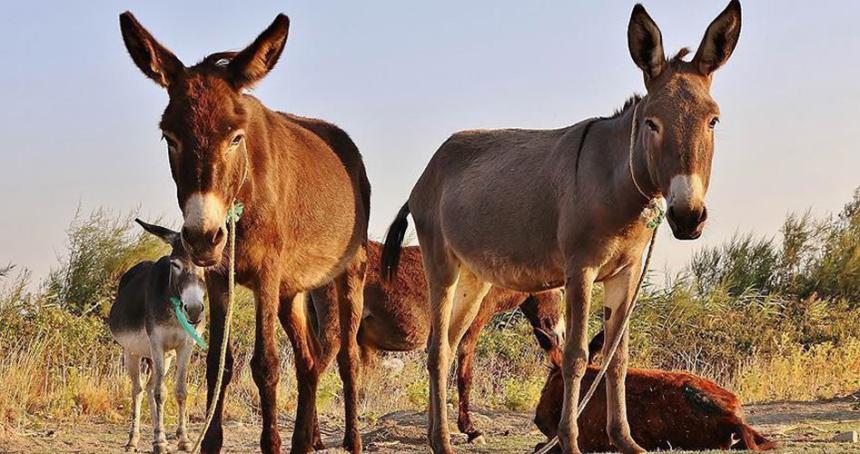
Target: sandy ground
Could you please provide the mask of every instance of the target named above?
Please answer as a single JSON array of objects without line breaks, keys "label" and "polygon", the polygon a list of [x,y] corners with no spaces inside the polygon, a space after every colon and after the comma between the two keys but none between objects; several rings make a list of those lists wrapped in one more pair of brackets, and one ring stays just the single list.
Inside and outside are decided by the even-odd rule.
[{"label": "sandy ground", "polygon": [[[852,430],[860,430],[860,410],[855,399],[814,402],[786,402],[748,406],[746,410],[748,421],[768,436],[780,442],[779,453],[860,453],[860,443],[837,443],[830,441],[837,433]],[[45,427],[37,429],[6,429],[0,432],[0,453],[100,453],[121,452],[127,436],[125,425],[96,424],[80,424],[72,426]],[[455,445],[459,452],[478,453],[520,453],[531,452],[535,444],[544,439],[534,427],[531,414],[522,413],[479,411],[475,414],[476,424],[485,430],[487,443],[479,445],[466,444],[452,420]],[[426,413],[404,412],[389,413],[362,430],[366,451],[384,453],[428,452],[425,442]],[[226,439],[225,452],[236,453],[257,452],[259,430],[256,426],[233,422],[226,425]],[[326,446],[339,447],[341,432],[336,421],[322,421]],[[149,452],[147,425],[144,421],[140,446],[143,452]],[[285,451],[289,443],[288,429],[292,424],[292,420],[284,419],[282,435]],[[195,435],[198,424],[192,424]],[[334,448],[326,452],[341,452]]]}]

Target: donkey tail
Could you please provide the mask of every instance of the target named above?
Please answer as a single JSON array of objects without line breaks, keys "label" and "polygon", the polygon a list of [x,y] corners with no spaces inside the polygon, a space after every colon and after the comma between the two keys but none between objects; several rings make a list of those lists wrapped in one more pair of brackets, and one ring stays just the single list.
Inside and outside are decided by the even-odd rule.
[{"label": "donkey tail", "polygon": [[390,284],[395,280],[399,266],[401,249],[402,245],[408,225],[408,216],[410,212],[408,202],[402,206],[387,232],[381,256],[381,275],[385,284]]},{"label": "donkey tail", "polygon": [[743,449],[747,449],[751,451],[766,451],[775,449],[777,447],[777,443],[766,438],[750,426],[745,423],[741,423],[739,432],[742,442],[737,444],[734,448]]}]

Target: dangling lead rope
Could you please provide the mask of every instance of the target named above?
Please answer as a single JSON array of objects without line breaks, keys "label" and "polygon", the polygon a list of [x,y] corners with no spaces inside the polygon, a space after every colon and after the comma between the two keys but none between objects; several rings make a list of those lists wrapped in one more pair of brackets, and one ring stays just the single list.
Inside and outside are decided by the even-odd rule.
[{"label": "dangling lead rope", "polygon": [[[663,220],[664,212],[657,198],[652,198],[645,193],[636,180],[632,165],[632,154],[634,149],[637,130],[636,118],[638,109],[638,103],[634,108],[629,149],[629,166],[632,179],[636,188],[649,202],[642,214],[643,222],[652,232],[646,256],[634,293],[625,313],[621,329],[617,333],[598,373],[587,392],[583,397],[578,406],[576,418],[577,425],[580,416],[596,391],[607,370],[612,359],[629,325],[632,314],[642,288],[652,257],[656,241],[659,226]],[[556,446],[559,441],[557,434],[534,454],[546,454]]]},{"label": "dangling lead rope", "polygon": [[[215,387],[209,404],[205,423],[192,449],[191,454],[199,453],[204,438],[213,420],[220,396],[222,386],[226,360],[235,296],[235,285],[236,225],[244,210],[243,204],[235,201],[235,195],[231,201],[227,216],[229,227],[228,235],[229,239],[228,288],[228,304],[222,333],[223,337],[220,347],[218,369]],[[247,153],[245,149],[245,163],[242,179],[237,194],[241,189],[247,179],[249,162]]]}]

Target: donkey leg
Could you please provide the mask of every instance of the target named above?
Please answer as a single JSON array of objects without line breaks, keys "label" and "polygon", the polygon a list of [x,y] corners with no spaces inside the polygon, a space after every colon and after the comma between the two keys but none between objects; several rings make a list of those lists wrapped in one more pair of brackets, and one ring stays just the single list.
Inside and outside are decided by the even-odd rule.
[{"label": "donkey leg", "polygon": [[131,380],[132,388],[131,393],[133,410],[132,415],[131,427],[129,433],[129,441],[125,447],[126,451],[136,451],[140,436],[140,416],[143,394],[143,390],[140,371],[140,357],[131,353],[126,351],[123,355],[124,363]]},{"label": "donkey leg", "polygon": [[[628,346],[629,330],[626,330],[615,354],[611,360],[606,375],[607,411],[607,433],[611,442],[623,453],[638,453],[645,452],[632,438],[626,412],[625,384],[628,358]],[[605,283],[605,340],[603,350],[604,358],[607,358],[608,351],[623,325],[625,315],[630,305],[640,272],[639,263],[634,263]]]},{"label": "donkey leg", "polygon": [[166,372],[169,367],[169,356],[166,355],[161,346],[153,340],[150,345],[153,368],[149,381],[148,386],[150,401],[150,407],[153,431],[153,453],[158,454],[163,453],[168,451],[166,437],[164,429],[164,396],[166,392],[166,387],[164,381]]},{"label": "donkey leg", "polygon": [[[340,348],[340,332],[337,289],[333,282],[321,288],[312,291],[313,308],[317,323],[316,336],[308,335],[309,340],[316,359],[314,364],[316,377],[320,377],[327,369],[334,359]],[[313,406],[314,448],[318,450],[325,449],[320,432],[316,405]],[[314,399],[316,395],[314,390]]]},{"label": "donkey leg", "polygon": [[324,448],[316,445],[318,430],[316,426],[316,393],[319,380],[319,373],[315,365],[315,356],[311,348],[311,335],[309,331],[306,301],[306,294],[300,293],[294,296],[282,294],[278,317],[290,340],[293,349],[298,391],[298,402],[291,445],[291,451],[295,453],[303,453]]},{"label": "donkey leg", "polygon": [[445,249],[437,247],[434,243],[435,237],[424,235],[418,223],[415,228],[418,233],[427,280],[431,328],[428,343],[428,351],[427,368],[430,375],[428,441],[434,454],[450,454],[454,452],[451,446],[447,420],[447,378],[450,366],[450,354],[449,331],[454,296],[460,273],[459,265]]},{"label": "donkey leg", "polygon": [[589,312],[591,293],[595,276],[594,270],[584,269],[578,266],[569,266],[566,278],[565,294],[566,304],[566,339],[562,364],[562,373],[564,384],[564,396],[558,434],[562,453],[569,454],[580,453],[577,441],[578,436],[577,415],[581,380],[585,373],[588,362],[587,341],[587,323]]},{"label": "donkey leg", "polygon": [[458,427],[461,433],[466,434],[469,442],[481,443],[485,442],[483,434],[478,430],[474,426],[469,413],[473,363],[475,348],[481,332],[493,314],[491,310],[484,310],[488,303],[484,301],[481,305],[481,309],[462,339],[458,348],[457,375],[458,399]]},{"label": "donkey leg", "polygon": [[366,251],[363,247],[357,251],[354,259],[347,267],[344,273],[336,279],[338,302],[338,312],[340,323],[341,346],[337,359],[340,374],[344,387],[345,421],[345,430],[343,446],[346,450],[355,453],[362,451],[362,444],[358,421],[358,394],[360,371],[360,358],[357,340],[359,327],[363,310],[363,291],[366,269]]},{"label": "donkey leg", "polygon": [[212,402],[214,394],[219,364],[220,347],[224,339],[224,330],[228,300],[227,296],[227,277],[209,271],[206,276],[207,289],[210,305],[209,342],[212,347],[208,349],[206,361],[207,397],[207,411],[215,404],[214,416],[202,442],[201,452],[207,454],[215,454],[220,453],[223,442],[223,431],[222,424],[223,404],[228,386],[232,378],[234,361],[232,346],[228,338],[221,390],[217,402]]},{"label": "donkey leg", "polygon": [[278,273],[274,273],[270,270],[262,270],[262,275],[255,289],[256,313],[255,345],[250,363],[252,371],[252,377],[258,388],[260,399],[262,418],[262,430],[260,440],[261,451],[265,454],[280,453],[281,443],[277,422],[278,411],[277,390],[279,379],[279,361],[278,356],[276,330],[278,319],[277,313],[279,308],[280,280]]},{"label": "donkey leg", "polygon": [[174,392],[177,403],[178,411],[178,426],[176,435],[178,442],[178,450],[187,451],[191,446],[188,439],[187,430],[187,409],[186,405],[187,399],[187,371],[193,349],[193,343],[188,343],[179,349],[177,356],[177,368],[174,386]]}]

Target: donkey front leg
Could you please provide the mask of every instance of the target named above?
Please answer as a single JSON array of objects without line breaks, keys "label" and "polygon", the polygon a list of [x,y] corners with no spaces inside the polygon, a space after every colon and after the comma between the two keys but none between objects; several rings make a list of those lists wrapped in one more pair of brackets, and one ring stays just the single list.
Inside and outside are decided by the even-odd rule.
[{"label": "donkey front leg", "polygon": [[193,349],[193,344],[190,340],[188,343],[179,349],[177,356],[177,366],[176,377],[174,385],[174,391],[178,409],[178,426],[176,435],[178,442],[178,449],[184,451],[188,451],[191,445],[188,439],[187,430],[187,409],[186,405],[187,399],[187,371]]},{"label": "donkey front leg", "polygon": [[140,371],[140,356],[134,355],[127,351],[123,353],[124,363],[131,380],[132,388],[132,409],[133,407],[131,427],[129,433],[129,440],[125,448],[128,451],[136,451],[138,442],[140,437],[140,417],[143,395],[143,390]]},{"label": "donkey front leg", "polygon": [[255,290],[256,302],[256,325],[254,350],[251,361],[252,376],[258,388],[260,399],[263,426],[260,441],[261,451],[265,454],[280,453],[281,441],[277,424],[278,409],[277,390],[279,379],[279,361],[278,356],[276,330],[278,319],[280,276],[276,273],[264,270]]},{"label": "donkey front leg", "polygon": [[334,280],[337,287],[338,313],[340,324],[341,345],[337,357],[339,372],[344,386],[345,422],[345,431],[343,443],[344,450],[354,453],[362,452],[362,443],[358,420],[358,393],[361,361],[357,340],[359,327],[363,310],[363,295],[366,267],[366,249],[362,246],[356,253],[352,261],[341,276]]},{"label": "donkey front leg", "polygon": [[164,397],[166,393],[166,387],[164,381],[167,369],[169,369],[171,356],[166,355],[159,341],[153,338],[158,336],[152,336],[150,345],[153,368],[148,384],[148,388],[153,432],[153,453],[158,454],[168,452],[167,443],[164,427]]},{"label": "donkey front leg", "polygon": [[210,303],[209,332],[209,342],[211,347],[207,350],[206,367],[207,391],[207,413],[210,407],[215,404],[214,416],[202,443],[201,452],[207,454],[215,454],[220,453],[223,442],[223,430],[222,423],[223,405],[228,385],[231,380],[233,372],[233,353],[230,338],[226,339],[227,347],[221,388],[217,402],[213,401],[220,357],[220,347],[225,340],[224,331],[228,299],[226,276],[213,272],[207,272],[206,277],[207,291]]},{"label": "donkey front leg", "polygon": [[[628,348],[629,330],[625,330],[621,341],[609,365],[606,376],[607,410],[607,433],[611,442],[623,453],[640,453],[645,452],[632,438],[627,418],[626,409],[625,383],[628,359]],[[625,315],[630,305],[640,273],[640,263],[633,263],[616,276],[605,283],[605,300],[604,305],[605,317],[603,355],[606,360],[611,345],[623,326]]]},{"label": "donkey front leg", "polygon": [[563,402],[558,434],[562,453],[567,454],[580,453],[577,440],[578,436],[577,415],[581,380],[585,373],[588,364],[587,337],[587,323],[592,289],[596,273],[591,269],[574,266],[569,266],[566,278],[565,292],[566,306],[566,340],[562,365],[562,373],[564,384]]}]

